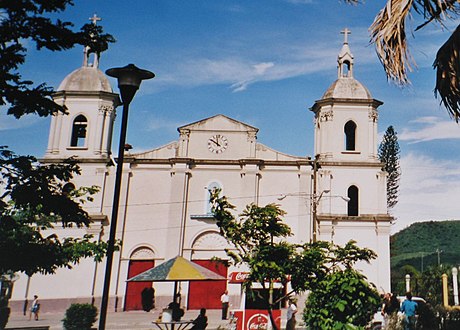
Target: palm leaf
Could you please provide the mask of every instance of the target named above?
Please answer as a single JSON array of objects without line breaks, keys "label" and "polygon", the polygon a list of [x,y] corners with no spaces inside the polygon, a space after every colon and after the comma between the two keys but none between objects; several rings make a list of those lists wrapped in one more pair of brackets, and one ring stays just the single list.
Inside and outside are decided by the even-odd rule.
[{"label": "palm leaf", "polygon": [[414,0],[413,7],[414,11],[423,16],[426,21],[422,24],[418,26],[415,30],[416,31],[420,29],[432,21],[436,21],[442,24],[443,21],[448,18],[451,18],[451,13],[456,15],[459,13],[458,4],[458,0]]},{"label": "palm leaf", "polygon": [[459,56],[460,42],[460,26],[458,26],[454,32],[441,48],[438,51],[433,66],[437,70],[436,77],[435,96],[441,98],[441,104],[443,104],[454,119],[458,122],[460,115],[460,94],[458,77],[460,76],[460,60]]},{"label": "palm leaf", "polygon": [[407,77],[407,71],[411,71],[415,63],[408,50],[405,26],[405,21],[410,12],[414,0],[388,0],[386,6],[379,12],[370,28],[371,42],[375,44],[377,55],[383,66],[388,79],[403,85],[410,83]]}]

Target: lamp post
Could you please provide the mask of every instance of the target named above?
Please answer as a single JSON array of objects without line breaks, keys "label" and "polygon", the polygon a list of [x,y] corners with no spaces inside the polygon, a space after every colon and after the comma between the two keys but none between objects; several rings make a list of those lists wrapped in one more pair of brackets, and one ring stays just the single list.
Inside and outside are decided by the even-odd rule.
[{"label": "lamp post", "polygon": [[105,330],[106,319],[109,296],[110,281],[111,277],[115,239],[117,222],[120,196],[125,144],[126,136],[129,105],[140,85],[142,80],[150,79],[155,76],[153,72],[137,68],[134,64],[130,64],[124,67],[107,69],[106,75],[117,78],[123,107],[121,127],[116,174],[110,226],[110,230],[108,243],[106,269],[105,270],[104,284],[100,311],[99,330]]}]

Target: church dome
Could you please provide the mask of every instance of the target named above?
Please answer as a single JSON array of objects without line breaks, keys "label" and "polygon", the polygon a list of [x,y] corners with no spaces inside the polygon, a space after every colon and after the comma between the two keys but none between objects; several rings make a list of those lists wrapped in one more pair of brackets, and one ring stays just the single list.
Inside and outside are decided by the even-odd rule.
[{"label": "church dome", "polygon": [[112,88],[108,79],[104,73],[96,67],[88,66],[83,66],[69,74],[61,83],[58,88],[58,91],[70,91],[93,92],[100,92],[98,91],[113,93]]},{"label": "church dome", "polygon": [[322,99],[335,98],[360,99],[372,99],[371,94],[367,88],[354,78],[350,77],[340,77],[329,87],[322,97]]},{"label": "church dome", "polygon": [[354,57],[348,44],[348,34],[352,32],[347,29],[341,32],[344,34],[344,42],[341,51],[339,52],[337,60],[338,64],[338,79],[333,83],[330,86],[324,94],[322,99],[336,98],[347,99],[373,99],[368,89],[353,77],[354,63]]}]

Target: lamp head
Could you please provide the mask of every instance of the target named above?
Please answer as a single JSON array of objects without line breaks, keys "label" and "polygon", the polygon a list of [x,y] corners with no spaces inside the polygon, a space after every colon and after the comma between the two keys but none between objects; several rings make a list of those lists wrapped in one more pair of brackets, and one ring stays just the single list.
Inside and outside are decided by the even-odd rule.
[{"label": "lamp head", "polygon": [[142,81],[143,80],[151,79],[155,77],[154,73],[147,70],[140,69],[133,64],[126,65],[128,66],[117,68],[113,68],[106,70],[106,74],[112,77],[117,78],[118,82],[118,86],[120,90],[121,97],[124,104],[129,104],[134,96]]}]

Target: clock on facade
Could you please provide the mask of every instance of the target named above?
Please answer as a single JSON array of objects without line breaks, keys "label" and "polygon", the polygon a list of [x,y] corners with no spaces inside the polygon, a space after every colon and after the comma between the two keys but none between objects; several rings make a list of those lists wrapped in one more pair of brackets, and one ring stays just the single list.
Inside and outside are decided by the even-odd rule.
[{"label": "clock on facade", "polygon": [[220,134],[217,134],[208,139],[208,149],[212,152],[216,153],[216,154],[224,152],[227,148],[228,146],[228,141],[226,137]]}]

